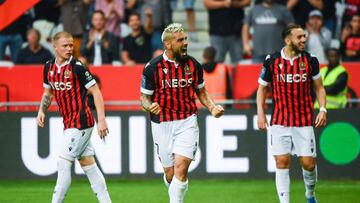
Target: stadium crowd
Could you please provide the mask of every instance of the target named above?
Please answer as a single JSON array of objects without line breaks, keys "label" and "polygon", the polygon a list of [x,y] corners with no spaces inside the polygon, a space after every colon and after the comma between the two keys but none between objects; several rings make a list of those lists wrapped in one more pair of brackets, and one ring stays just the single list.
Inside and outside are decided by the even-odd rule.
[{"label": "stadium crowd", "polygon": [[[84,62],[95,66],[104,64],[125,65],[141,64],[162,53],[161,31],[172,21],[172,14],[177,8],[177,0],[42,0],[14,22],[0,31],[0,61],[11,61],[15,64],[40,64],[46,61],[53,55],[51,37],[58,31],[67,31],[74,36],[75,43],[74,56],[79,58]],[[360,2],[356,0],[254,0],[203,0],[204,6],[208,13],[210,44],[216,51],[215,61],[222,64],[228,51],[233,65],[248,59],[254,63],[261,63],[266,55],[277,50],[282,46],[279,32],[289,23],[296,23],[301,25],[306,29],[309,40],[307,51],[316,55],[321,63],[326,63],[326,49],[335,48],[340,50],[343,61],[360,61]],[[195,14],[196,16],[195,0],[183,0],[188,25],[189,41],[198,42],[199,38],[196,32]]]}]

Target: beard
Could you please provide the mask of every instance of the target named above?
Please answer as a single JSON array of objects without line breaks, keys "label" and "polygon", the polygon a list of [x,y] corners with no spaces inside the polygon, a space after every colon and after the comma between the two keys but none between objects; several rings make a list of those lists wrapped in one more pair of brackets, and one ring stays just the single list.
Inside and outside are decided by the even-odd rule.
[{"label": "beard", "polygon": [[297,45],[292,42],[291,41],[290,46],[292,50],[293,51],[297,54],[303,51],[305,51],[299,47],[301,46],[299,45]]},{"label": "beard", "polygon": [[183,64],[187,61],[188,57],[188,55],[186,54],[182,54],[180,50],[176,51],[178,52],[174,52],[174,57],[176,61],[182,64]]}]

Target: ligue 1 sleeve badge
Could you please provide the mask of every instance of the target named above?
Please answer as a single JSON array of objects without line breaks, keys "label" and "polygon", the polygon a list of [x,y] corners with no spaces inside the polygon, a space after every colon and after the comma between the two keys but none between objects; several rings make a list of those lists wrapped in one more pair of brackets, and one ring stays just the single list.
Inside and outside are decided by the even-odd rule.
[{"label": "ligue 1 sleeve badge", "polygon": [[65,70],[64,73],[64,78],[70,78],[71,71],[69,70]]},{"label": "ligue 1 sleeve badge", "polygon": [[187,75],[191,75],[192,73],[192,72],[189,66],[187,64],[184,68],[185,74]]}]

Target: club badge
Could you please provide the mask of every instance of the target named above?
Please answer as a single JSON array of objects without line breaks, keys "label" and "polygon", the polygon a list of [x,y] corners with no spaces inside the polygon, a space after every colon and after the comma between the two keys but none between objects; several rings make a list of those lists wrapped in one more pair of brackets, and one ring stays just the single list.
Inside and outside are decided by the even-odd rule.
[{"label": "club badge", "polygon": [[189,66],[185,66],[184,69],[185,74],[187,75],[191,75],[192,73],[192,72]]},{"label": "club badge", "polygon": [[71,71],[69,70],[65,70],[64,73],[64,78],[70,78]]},{"label": "club badge", "polygon": [[307,65],[305,62],[300,62],[299,64],[300,70],[305,70]]}]

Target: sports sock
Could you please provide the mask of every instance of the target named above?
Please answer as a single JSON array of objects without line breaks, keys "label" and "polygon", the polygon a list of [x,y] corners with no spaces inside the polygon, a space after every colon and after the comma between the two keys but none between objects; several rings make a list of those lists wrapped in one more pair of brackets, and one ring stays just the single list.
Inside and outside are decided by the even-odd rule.
[{"label": "sports sock", "polygon": [[52,199],[52,203],[62,203],[66,195],[68,189],[71,183],[71,170],[72,162],[69,161],[62,158],[60,158],[57,163],[57,180],[55,188],[53,194]]},{"label": "sports sock", "polygon": [[289,169],[276,169],[276,186],[278,195],[280,202],[281,203],[289,203],[290,197],[290,184]]},{"label": "sports sock", "polygon": [[183,182],[179,180],[174,176],[171,183],[169,187],[169,193],[170,203],[183,203],[184,199],[185,196],[188,189],[188,180],[187,180],[184,182]]},{"label": "sports sock", "polygon": [[91,187],[97,198],[100,203],[111,203],[111,200],[109,194],[107,190],[107,185],[106,187],[105,179],[103,175],[98,167],[96,163],[86,166],[83,166],[82,168],[87,176],[91,184]]},{"label": "sports sock", "polygon": [[167,189],[169,188],[170,184],[167,180],[166,178],[166,174],[164,172],[163,180],[165,185]]},{"label": "sports sock", "polygon": [[315,193],[315,185],[317,181],[317,167],[315,167],[313,171],[308,171],[304,169],[302,169],[303,171],[303,175],[305,186],[306,191],[305,195],[307,198],[314,197]]}]

